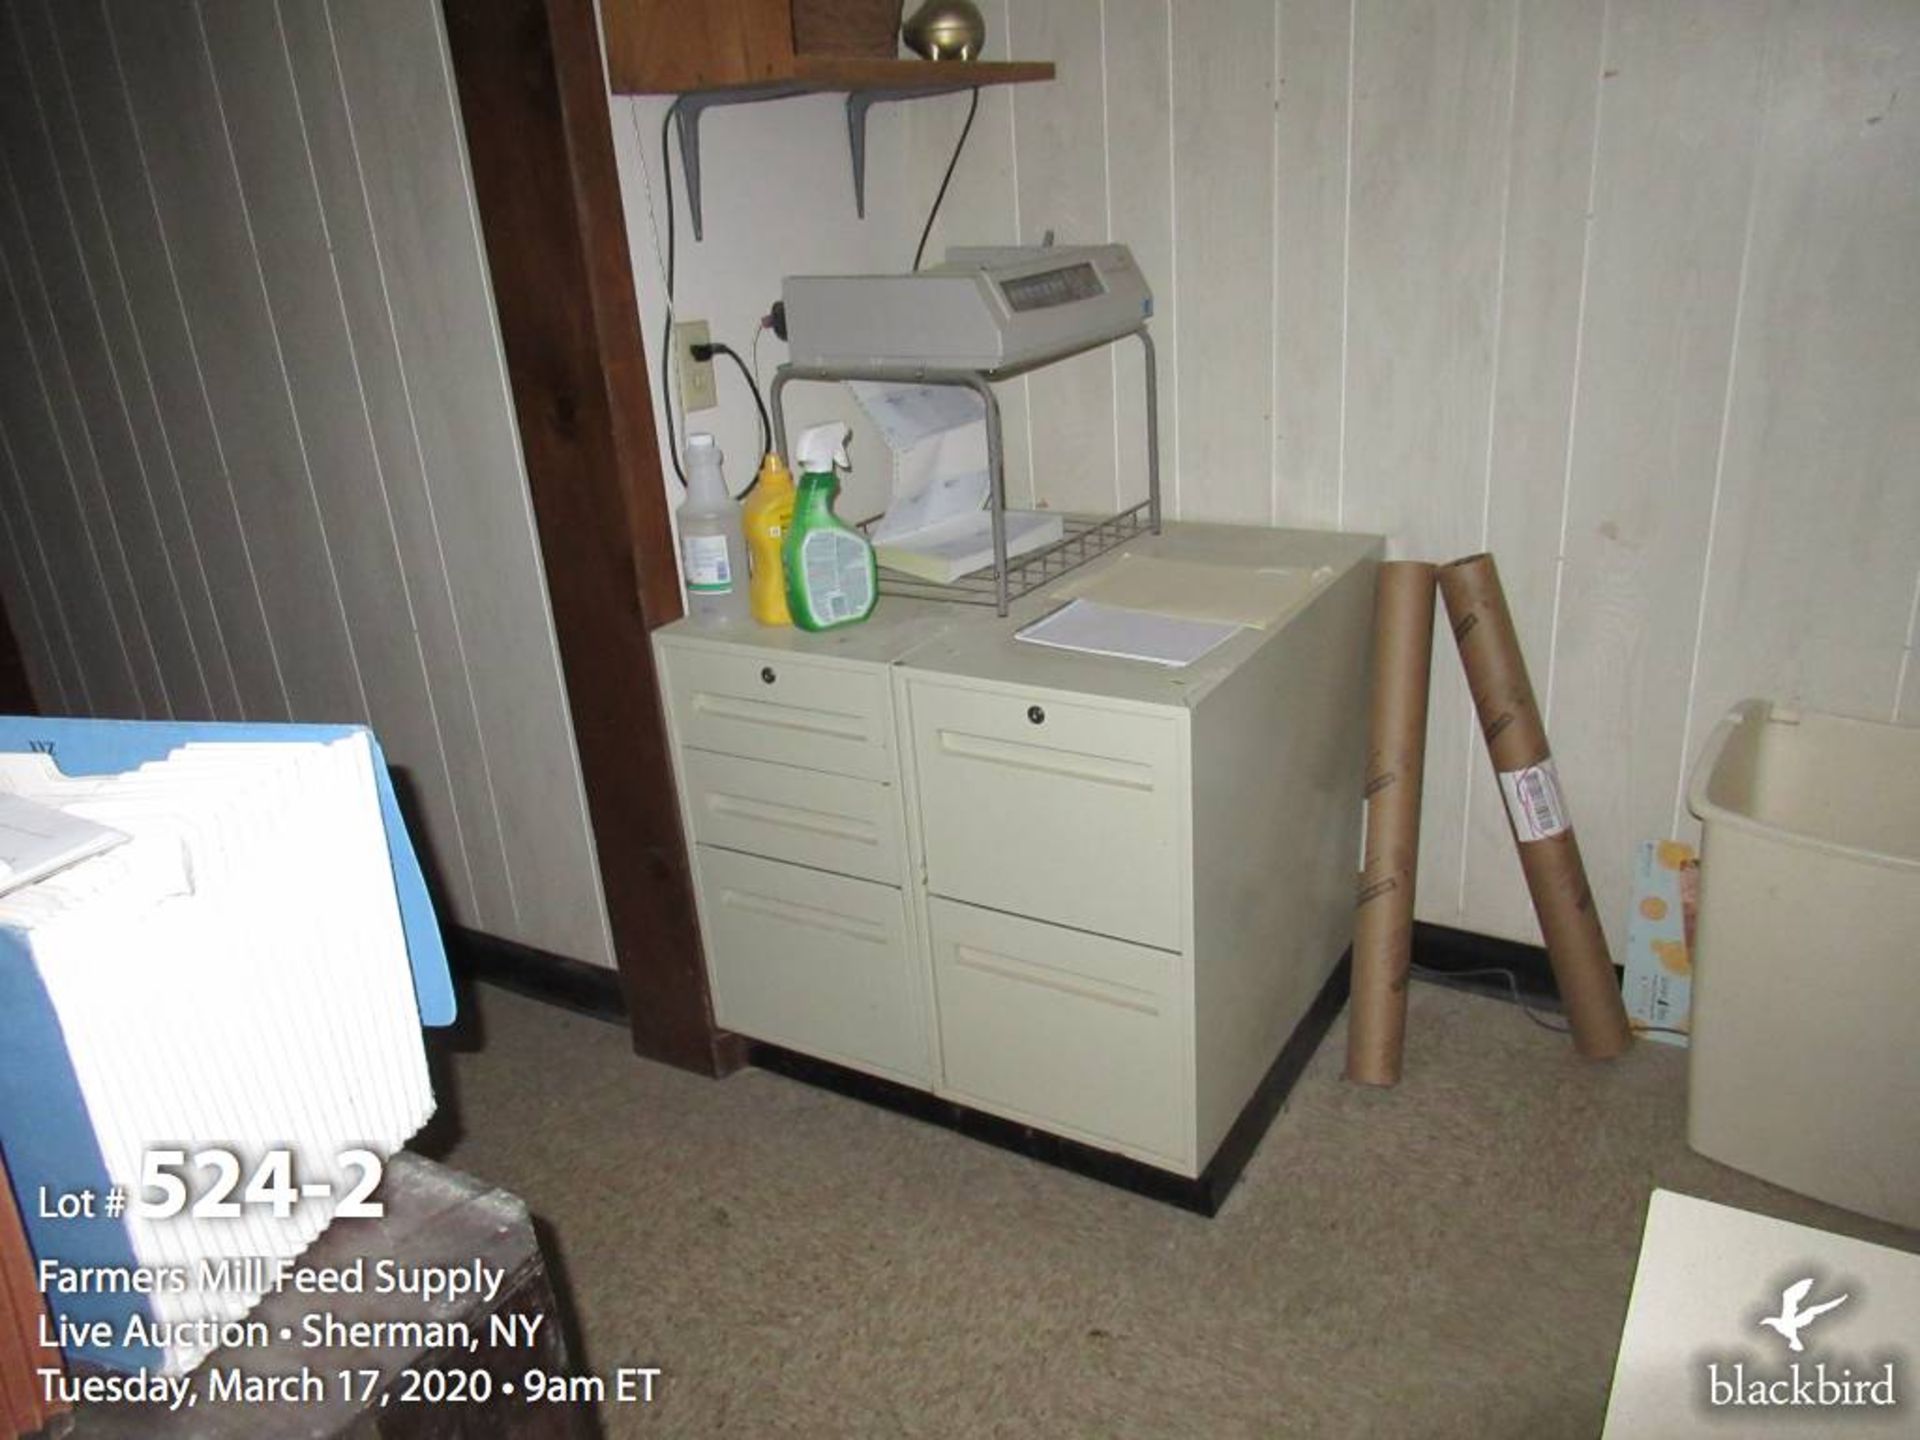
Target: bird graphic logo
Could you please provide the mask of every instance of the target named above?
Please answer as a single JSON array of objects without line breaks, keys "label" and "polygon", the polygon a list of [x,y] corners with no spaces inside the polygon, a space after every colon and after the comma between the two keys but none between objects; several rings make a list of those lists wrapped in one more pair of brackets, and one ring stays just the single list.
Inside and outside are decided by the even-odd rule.
[{"label": "bird graphic logo", "polygon": [[1800,1334],[1816,1318],[1836,1308],[1849,1299],[1848,1293],[1805,1309],[1799,1307],[1814,1286],[1814,1279],[1809,1276],[1789,1286],[1782,1292],[1780,1314],[1762,1318],[1758,1324],[1774,1330],[1787,1341],[1790,1351],[1797,1353],[1805,1351]]}]

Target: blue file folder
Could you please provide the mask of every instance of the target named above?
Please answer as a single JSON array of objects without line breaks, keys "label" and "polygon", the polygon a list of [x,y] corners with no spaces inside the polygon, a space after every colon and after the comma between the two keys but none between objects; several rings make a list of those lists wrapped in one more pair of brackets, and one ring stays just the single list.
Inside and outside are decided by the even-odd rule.
[{"label": "blue file folder", "polygon": [[[31,1246],[39,1257],[58,1256],[63,1264],[132,1270],[137,1262],[123,1219],[52,1219],[40,1217],[39,1194],[90,1190],[103,1198],[111,1184],[58,1019],[24,940],[0,926],[0,1142]],[[0,753],[41,751],[69,776],[121,773],[163,758],[182,745],[199,742],[334,742],[365,728],[343,725],[189,723],[0,716]],[[420,865],[406,831],[378,741],[370,735],[380,805],[421,1023],[432,1028],[452,1024],[457,1009],[445,947]],[[47,1294],[49,1312],[78,1324],[107,1318],[120,1334],[132,1312],[152,1316],[151,1306],[138,1294]],[[162,1360],[157,1349],[117,1344],[73,1350],[73,1356],[117,1370],[146,1370]],[[219,1143],[225,1136],[182,1137],[183,1142]]]}]

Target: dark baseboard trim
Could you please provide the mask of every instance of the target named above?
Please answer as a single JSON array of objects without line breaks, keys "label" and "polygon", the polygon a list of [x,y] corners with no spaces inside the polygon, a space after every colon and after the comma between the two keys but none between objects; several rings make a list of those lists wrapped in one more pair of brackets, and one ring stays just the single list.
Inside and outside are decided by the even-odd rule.
[{"label": "dark baseboard trim", "polygon": [[1206,1217],[1217,1214],[1288,1095],[1346,1001],[1350,986],[1350,955],[1344,955],[1227,1134],[1209,1165],[1198,1178],[1190,1178],[1092,1146],[1063,1138],[907,1086],[761,1042],[751,1042],[747,1057],[754,1066],[954,1131],[980,1141]]},{"label": "dark baseboard trim", "polygon": [[451,926],[444,929],[449,956],[457,973],[589,1016],[623,1025],[627,1024],[627,1008],[618,972],[475,931]]},{"label": "dark baseboard trim", "polygon": [[1215,1214],[1251,1158],[1299,1078],[1347,1002],[1351,988],[1351,949],[1341,958],[1220,1145],[1200,1181],[1211,1191],[1211,1203],[1202,1213]]},{"label": "dark baseboard trim", "polygon": [[1426,922],[1414,923],[1413,962],[1428,974],[1416,971],[1414,978],[1512,1002],[1512,995],[1499,976],[1482,975],[1453,979],[1454,973],[1499,968],[1513,973],[1520,993],[1530,1001],[1541,1001],[1543,1008],[1559,1009],[1559,993],[1544,948]]}]

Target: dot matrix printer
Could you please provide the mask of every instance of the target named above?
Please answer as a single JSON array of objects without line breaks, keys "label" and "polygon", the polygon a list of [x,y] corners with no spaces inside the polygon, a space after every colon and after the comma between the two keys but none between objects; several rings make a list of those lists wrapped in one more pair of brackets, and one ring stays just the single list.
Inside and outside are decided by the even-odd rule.
[{"label": "dot matrix printer", "polygon": [[905,275],[787,276],[783,296],[791,363],[798,369],[841,368],[864,371],[973,370],[993,376],[1027,369],[1135,332],[1153,312],[1146,282],[1126,245],[949,248],[944,263]]}]

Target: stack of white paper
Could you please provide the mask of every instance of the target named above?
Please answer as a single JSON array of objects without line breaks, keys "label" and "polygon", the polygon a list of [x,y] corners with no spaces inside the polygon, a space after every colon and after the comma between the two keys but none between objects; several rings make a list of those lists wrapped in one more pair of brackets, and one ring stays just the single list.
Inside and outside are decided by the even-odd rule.
[{"label": "stack of white paper", "polygon": [[1185,668],[1247,628],[1242,624],[1201,620],[1115,606],[1084,599],[1076,599],[1016,632],[1015,640],[1108,657],[1143,661],[1171,668]]},{"label": "stack of white paper", "polygon": [[[950,519],[889,543],[874,537],[875,558],[881,566],[943,585],[991,566],[996,562],[990,513],[978,510]],[[1059,541],[1064,533],[1063,516],[1042,512],[1010,511],[1005,514],[1006,548],[1010,560]]]},{"label": "stack of white paper", "polygon": [[[0,790],[128,835],[128,842],[0,898],[0,926],[26,947],[55,1011],[109,1178],[131,1197],[143,1192],[142,1155],[158,1148],[231,1150],[248,1177],[268,1150],[292,1151],[292,1182],[303,1191],[290,1207],[243,1203],[236,1218],[202,1218],[191,1205],[172,1218],[148,1219],[129,1208],[125,1231],[141,1267],[187,1266],[195,1283],[150,1297],[155,1322],[240,1318],[263,1294],[240,1267],[227,1287],[201,1285],[200,1261],[293,1258],[321,1233],[361,1173],[339,1159],[356,1148],[391,1156],[429,1119],[434,1106],[370,744],[364,732],[331,743],[189,744],[125,774],[67,778],[43,755],[0,755]],[[191,1368],[211,1347],[189,1341],[164,1347],[166,1370]],[[188,1171],[197,1199],[211,1176]]]}]

